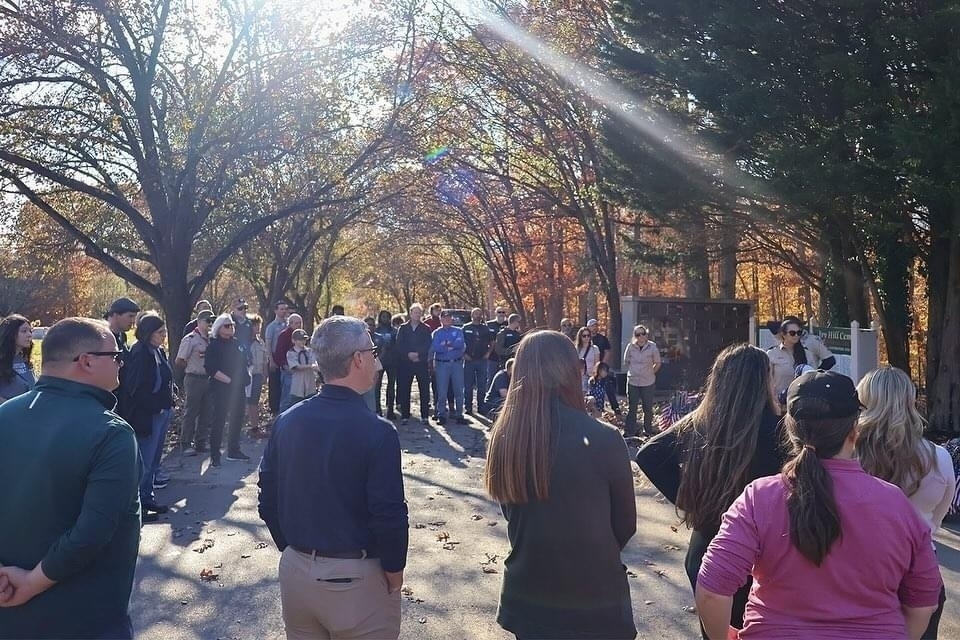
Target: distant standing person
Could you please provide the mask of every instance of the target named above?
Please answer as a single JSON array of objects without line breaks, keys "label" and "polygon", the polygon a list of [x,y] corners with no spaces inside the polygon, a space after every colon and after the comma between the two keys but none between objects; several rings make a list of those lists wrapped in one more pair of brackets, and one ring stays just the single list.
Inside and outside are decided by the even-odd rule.
[{"label": "distant standing person", "polygon": [[267,445],[260,468],[259,512],[282,554],[279,569],[282,610],[287,639],[346,638],[395,639],[399,637],[401,617],[400,597],[408,545],[408,515],[404,496],[399,437],[393,425],[366,408],[361,395],[373,387],[378,371],[376,349],[363,321],[337,315],[320,323],[311,342],[325,382],[319,394],[282,413]]},{"label": "distant standing person", "polygon": [[0,483],[6,488],[0,492],[0,578],[7,577],[14,587],[13,599],[0,605],[0,638],[133,638],[128,609],[140,541],[139,464],[136,439],[130,426],[112,411],[121,363],[116,340],[105,322],[71,317],[51,326],[42,344],[42,373],[34,389],[0,406]]},{"label": "distant standing person", "polygon": [[466,413],[472,414],[474,407],[474,390],[476,390],[476,405],[478,413],[483,413],[484,407],[484,394],[487,388],[488,381],[487,374],[487,360],[493,350],[493,340],[495,336],[483,321],[483,311],[479,308],[472,308],[471,313],[471,321],[462,327],[466,346],[464,357],[464,397]]},{"label": "distant standing person", "polygon": [[563,318],[560,323],[560,332],[571,340],[575,345],[577,341],[578,329],[573,320],[569,318]]},{"label": "distant standing person", "polygon": [[338,304],[332,306],[331,311],[331,317],[339,315],[344,317],[345,313],[345,310],[343,306]]},{"label": "distant standing person", "polygon": [[317,375],[318,367],[316,358],[311,349],[307,347],[308,336],[301,328],[292,332],[293,345],[287,354],[287,367],[291,374],[290,407],[316,394],[317,390]]},{"label": "distant standing person", "polygon": [[184,456],[193,456],[206,451],[212,419],[212,408],[213,402],[209,387],[210,382],[204,366],[206,351],[209,345],[210,326],[215,317],[212,311],[201,311],[197,317],[197,324],[194,330],[182,338],[176,359],[175,364],[185,371],[184,380],[185,405],[181,423],[180,441]]},{"label": "distant standing person", "polygon": [[[441,327],[434,331],[428,357],[436,377],[438,398],[446,398],[448,393],[452,388],[455,401],[455,413],[454,418],[457,424],[467,424],[463,411],[464,400],[463,359],[466,346],[463,329],[453,325],[453,314],[448,308],[440,313]],[[437,406],[437,422],[442,425],[446,422],[448,412],[442,401]]]},{"label": "distant standing person", "polygon": [[576,349],[580,363],[581,383],[582,393],[589,394],[589,379],[597,364],[601,361],[600,352],[597,346],[593,344],[591,333],[587,327],[580,328],[577,338]]},{"label": "distant standing person", "polygon": [[[495,339],[499,334],[508,324],[507,318],[508,318],[506,310],[502,307],[498,306],[495,311],[494,319],[487,321],[487,326]],[[488,358],[487,379],[491,381],[498,370],[504,368],[505,362],[501,362],[495,348],[493,348]]]},{"label": "distant standing person", "polygon": [[0,403],[29,391],[36,383],[31,361],[33,348],[32,327],[28,319],[22,315],[12,314],[0,321]]},{"label": "distant standing person", "polygon": [[425,425],[429,421],[430,390],[428,366],[428,356],[432,340],[432,336],[428,327],[421,322],[423,307],[418,303],[414,303],[409,310],[409,320],[400,326],[397,333],[398,371],[398,392],[402,424],[407,424],[411,414],[411,394],[414,377],[418,384],[420,404],[420,418]]},{"label": "distant standing person", "polygon": [[[867,473],[898,486],[930,529],[932,535],[938,530],[954,498],[956,481],[951,455],[943,448],[923,438],[925,424],[916,407],[916,389],[908,375],[898,368],[885,367],[866,373],[857,386],[858,395],[862,408],[857,423],[856,453],[861,465]],[[941,587],[939,602],[927,628],[921,636],[924,640],[937,638],[939,624],[946,598],[945,589]]]},{"label": "distant standing person", "polygon": [[273,354],[273,360],[280,371],[281,381],[281,397],[279,411],[284,412],[290,405],[290,388],[292,377],[287,365],[287,353],[293,345],[292,335],[294,331],[302,329],[303,324],[302,317],[296,313],[291,313],[288,317],[287,327],[278,335]]},{"label": "distant standing person", "polygon": [[508,391],[513,367],[515,359],[510,357],[505,364],[505,368],[499,371],[495,374],[486,394],[484,405],[485,407],[485,416],[492,420],[496,418],[501,410],[505,401]]},{"label": "distant standing person", "polygon": [[167,330],[161,317],[154,312],[147,312],[138,321],[135,335],[137,340],[127,359],[125,383],[121,389],[125,397],[123,417],[135,431],[143,463],[143,475],[140,485],[140,501],[143,511],[143,522],[156,522],[159,514],[167,513],[169,507],[157,503],[154,497],[154,480],[162,457],[167,431],[172,418],[173,398],[173,373],[163,346],[167,337]]},{"label": "distant standing person", "polygon": [[510,390],[491,431],[484,479],[487,493],[500,504],[506,520],[510,551],[506,559],[497,622],[519,638],[632,638],[636,636],[627,574],[621,558],[621,551],[636,530],[636,506],[632,471],[625,442],[615,429],[585,414],[578,358],[570,339],[555,331],[537,331],[526,336],[517,350]]},{"label": "distant standing person", "polygon": [[779,401],[783,404],[787,387],[797,376],[800,367],[808,366],[814,369],[830,370],[835,364],[837,360],[818,336],[809,335],[803,327],[800,319],[794,316],[787,316],[782,322],[777,336],[778,344],[768,349],[767,354],[773,367],[774,386]]},{"label": "distant standing person", "polygon": [[280,334],[287,326],[287,320],[291,312],[289,304],[284,299],[276,302],[274,307],[275,317],[267,326],[264,333],[265,344],[270,357],[268,387],[268,402],[270,410],[273,414],[279,413],[282,390],[280,368],[272,358],[277,345],[277,340]]},{"label": "distant standing person", "polygon": [[207,311],[213,314],[213,308],[211,304],[208,300],[203,299],[197,302],[194,308],[194,319],[193,319],[185,325],[184,330],[182,335],[187,335],[196,329],[198,323],[197,319],[200,313]]},{"label": "distant standing person", "polygon": [[[134,327],[137,315],[142,310],[132,299],[125,297],[121,297],[112,302],[105,316],[117,346],[118,350],[122,352],[121,359],[125,361],[130,351],[127,341],[127,332]],[[117,397],[117,413],[122,413],[124,400],[119,388],[124,385],[125,373],[121,367],[118,388],[113,390]]]},{"label": "distant standing person", "polygon": [[507,325],[499,332],[495,338],[494,345],[494,350],[497,354],[498,362],[505,364],[507,359],[514,356],[522,337],[520,330],[521,317],[517,314],[511,314],[508,319]]},{"label": "distant standing person", "polygon": [[626,418],[626,435],[631,436],[638,435],[637,424],[637,413],[638,403],[642,405],[643,413],[643,434],[649,436],[656,434],[653,425],[653,402],[657,372],[661,366],[661,355],[656,343],[648,339],[648,329],[643,325],[636,325],[633,331],[634,338],[625,349],[622,363],[627,372],[628,411]]},{"label": "distant standing person", "polygon": [[259,412],[263,385],[269,376],[269,363],[272,358],[261,336],[262,318],[258,315],[251,315],[250,319],[253,331],[253,338],[250,347],[250,381],[246,395],[246,416],[248,427],[248,434],[253,438],[266,438],[266,433],[260,425]]},{"label": "distant standing person", "polygon": [[212,332],[213,336],[205,356],[205,369],[210,379],[210,388],[213,400],[213,415],[210,440],[211,454],[211,465],[217,467],[221,465],[221,447],[224,430],[227,426],[227,453],[225,457],[229,460],[246,461],[250,458],[240,450],[240,440],[243,421],[245,416],[244,389],[249,381],[248,370],[246,365],[243,351],[234,337],[235,326],[233,317],[228,314],[223,314],[215,319]]},{"label": "distant standing person", "polygon": [[599,322],[595,319],[589,319],[586,325],[591,334],[593,344],[599,349],[599,361],[609,364],[609,355],[612,348],[609,339],[600,331]]},{"label": "distant standing person", "polygon": [[376,415],[383,415],[381,393],[384,376],[387,380],[386,391],[386,416],[388,420],[395,420],[397,364],[396,337],[396,330],[393,326],[391,312],[382,309],[378,314],[376,326],[373,331],[373,339],[379,350],[379,359],[383,368],[378,375],[375,387]]}]

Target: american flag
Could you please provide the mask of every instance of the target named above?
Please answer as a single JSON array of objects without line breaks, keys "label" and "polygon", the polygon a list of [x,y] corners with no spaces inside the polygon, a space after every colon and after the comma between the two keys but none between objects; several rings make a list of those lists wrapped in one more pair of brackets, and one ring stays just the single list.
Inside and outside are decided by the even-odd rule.
[{"label": "american flag", "polygon": [[662,431],[668,429],[681,418],[694,410],[698,405],[702,398],[702,393],[696,392],[678,391],[674,393],[669,402],[663,404],[659,412],[657,423],[658,430]]}]

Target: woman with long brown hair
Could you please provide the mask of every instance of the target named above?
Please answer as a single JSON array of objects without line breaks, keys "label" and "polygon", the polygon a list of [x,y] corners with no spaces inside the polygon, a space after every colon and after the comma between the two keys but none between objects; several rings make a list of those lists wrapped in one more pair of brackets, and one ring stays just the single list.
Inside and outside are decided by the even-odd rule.
[{"label": "woman with long brown hair", "polygon": [[[867,473],[899,486],[933,534],[940,527],[953,499],[955,491],[955,477],[951,456],[945,449],[922,438],[925,424],[916,407],[916,389],[908,374],[894,367],[886,367],[866,373],[857,386],[858,395],[863,408],[858,421],[856,450],[858,459]],[[940,601],[922,638],[937,639],[939,622],[945,601],[945,591],[941,590]]]},{"label": "woman with long brown hair", "polygon": [[0,320],[0,403],[31,390],[36,383],[36,379],[31,365],[32,349],[32,326],[27,318],[18,314],[12,314]]},{"label": "woman with long brown hair", "polygon": [[[779,446],[778,417],[771,382],[770,363],[765,352],[746,343],[725,348],[717,357],[707,378],[703,399],[696,409],[667,430],[646,443],[637,454],[637,462],[649,479],[682,513],[683,522],[692,530],[685,562],[685,567],[692,589],[696,589],[696,581],[703,555],[719,529],[722,515],[749,482],[759,477],[778,473],[784,461],[784,454]],[[743,613],[750,585],[749,580],[735,594],[730,623],[735,629],[743,627]]]},{"label": "woman with long brown hair", "polygon": [[739,637],[866,638],[920,638],[937,604],[941,582],[928,528],[899,488],[866,474],[854,456],[859,399],[851,379],[831,371],[811,371],[800,376],[788,387],[786,427],[794,457],[785,464],[781,474],[752,481],[723,516],[722,526],[703,558],[696,589],[697,608],[709,638],[727,639],[733,595],[750,575],[754,577]]},{"label": "woman with long brown hair", "polygon": [[521,638],[632,638],[636,635],[628,583],[619,553],[636,530],[636,510],[632,475],[625,443],[617,431],[585,414],[581,382],[581,366],[574,345],[560,332],[538,331],[526,335],[519,345],[504,406],[493,426],[487,454],[485,486],[490,496],[499,502],[507,522],[511,550],[506,560],[498,616],[499,625]]}]

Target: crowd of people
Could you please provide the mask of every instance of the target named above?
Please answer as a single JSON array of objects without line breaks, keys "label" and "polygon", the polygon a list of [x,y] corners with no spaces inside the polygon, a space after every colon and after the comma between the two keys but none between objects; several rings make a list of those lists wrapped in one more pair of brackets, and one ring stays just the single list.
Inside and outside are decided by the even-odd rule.
[{"label": "crowd of people", "polygon": [[[559,330],[521,331],[521,317],[498,307],[493,321],[474,308],[469,322],[458,328],[450,309],[413,304],[405,315],[386,312],[360,320],[337,309],[309,335],[287,302],[278,302],[266,328],[241,297],[219,316],[201,300],[171,363],[165,351],[169,330],[162,317],[122,297],[112,303],[103,321],[72,317],[53,324],[41,345],[41,376],[33,374],[31,323],[17,314],[0,321],[0,478],[0,521],[19,525],[0,527],[0,638],[52,637],[132,638],[128,608],[141,527],[168,509],[153,493],[168,481],[160,465],[182,370],[184,403],[179,440],[183,457],[209,453],[211,466],[249,458],[240,448],[244,423],[251,437],[268,437],[259,472],[259,512],[282,555],[278,575],[287,638],[397,638],[409,533],[397,426],[410,423],[413,380],[419,388],[419,418],[446,424],[480,412],[491,418],[484,484],[508,521],[509,555],[505,562],[497,621],[518,638],[633,638],[637,634],[622,551],[637,529],[637,509],[628,440],[639,432],[649,436],[634,459],[691,530],[685,565],[705,637],[879,637],[936,638],[946,596],[932,540],[954,498],[956,480],[950,454],[923,438],[924,423],[916,408],[916,390],[905,372],[885,366],[858,382],[826,368],[832,355],[804,342],[799,321],[790,318],[778,326],[782,338],[774,354],[746,344],[728,346],[715,360],[696,409],[660,433],[652,422],[653,392],[661,357],[645,326],[637,325],[622,358],[627,377],[627,416],[622,430],[594,418],[607,407],[622,413],[609,361],[611,346],[593,319],[580,328],[565,318]],[[261,425],[258,408],[264,385],[274,420]]]}]

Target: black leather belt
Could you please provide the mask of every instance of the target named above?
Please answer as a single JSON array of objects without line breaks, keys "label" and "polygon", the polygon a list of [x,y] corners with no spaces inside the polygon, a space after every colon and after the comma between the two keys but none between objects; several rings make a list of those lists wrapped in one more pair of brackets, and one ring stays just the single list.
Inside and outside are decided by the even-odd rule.
[{"label": "black leather belt", "polygon": [[435,362],[440,363],[448,363],[459,362],[463,360],[462,356],[461,358],[454,359],[452,360],[448,360],[436,359]]},{"label": "black leather belt", "polygon": [[295,550],[303,554],[315,557],[334,559],[361,559],[370,558],[367,554],[366,550],[362,550],[338,552],[326,552],[318,550],[301,548],[293,545],[289,545]]}]

